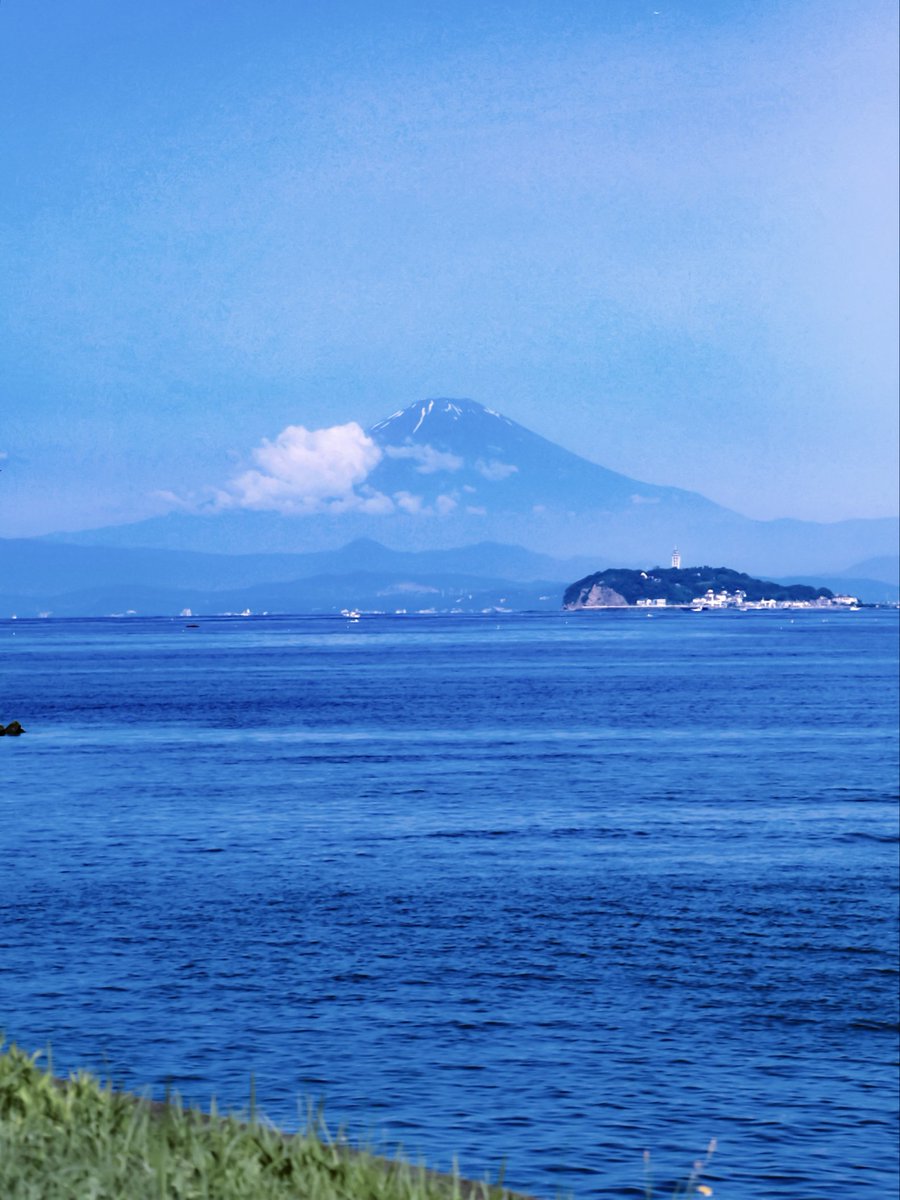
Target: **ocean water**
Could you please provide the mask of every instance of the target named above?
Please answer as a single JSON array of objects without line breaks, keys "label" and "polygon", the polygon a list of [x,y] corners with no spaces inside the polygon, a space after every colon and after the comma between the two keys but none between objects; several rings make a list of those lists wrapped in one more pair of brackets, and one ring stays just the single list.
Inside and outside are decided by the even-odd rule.
[{"label": "ocean water", "polygon": [[897,613],[590,613],[541,616],[246,619],[60,621],[0,622],[0,721],[20,719],[28,734],[0,742],[0,1028],[30,1050],[51,1042],[57,1071],[90,1065],[125,1086],[245,1107],[253,1074],[259,1104],[275,1122],[294,1127],[310,1098],[353,1136],[373,1140],[478,1177],[504,1169],[508,1184],[546,1197],[642,1195],[644,1150],[650,1150],[660,1193],[716,1138],[719,1145],[707,1178],[720,1198],[891,1197],[897,1186]]}]

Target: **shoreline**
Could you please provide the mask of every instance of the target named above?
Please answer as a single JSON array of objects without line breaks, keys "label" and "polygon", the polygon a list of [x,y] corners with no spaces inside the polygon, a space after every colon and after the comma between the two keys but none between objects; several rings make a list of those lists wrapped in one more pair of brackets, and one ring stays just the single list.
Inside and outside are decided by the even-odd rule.
[{"label": "shoreline", "polygon": [[[531,1194],[509,1190],[500,1182],[479,1181],[437,1171],[404,1159],[399,1151],[393,1158],[333,1137],[311,1107],[306,1129],[287,1134],[257,1113],[251,1087],[251,1112],[217,1112],[214,1098],[209,1112],[183,1104],[177,1094],[164,1102],[117,1089],[90,1072],[77,1071],[62,1079],[16,1044],[0,1045],[0,1129],[5,1151],[0,1168],[0,1184],[9,1182],[8,1172],[20,1168],[33,1187],[38,1169],[47,1171],[48,1196],[55,1196],[48,1181],[62,1172],[81,1172],[80,1185],[101,1200],[121,1194],[96,1181],[115,1159],[130,1173],[155,1173],[154,1186],[165,1187],[167,1179],[184,1176],[186,1190],[159,1192],[174,1197],[206,1193],[227,1200],[245,1200],[244,1177],[251,1176],[261,1186],[258,1195],[275,1200],[312,1194],[328,1199],[391,1200],[536,1200]],[[212,1174],[227,1157],[242,1177],[234,1180],[235,1190],[220,1191]],[[40,1154],[42,1137],[46,1148],[62,1149],[63,1163]]]}]

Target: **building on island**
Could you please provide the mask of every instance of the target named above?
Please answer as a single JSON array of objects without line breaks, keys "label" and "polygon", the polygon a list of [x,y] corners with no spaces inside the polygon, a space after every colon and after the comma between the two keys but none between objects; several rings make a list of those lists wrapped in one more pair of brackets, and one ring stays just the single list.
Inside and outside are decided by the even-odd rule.
[{"label": "building on island", "polygon": [[671,558],[671,567],[674,569],[681,569],[681,554],[676,546],[673,550]]},{"label": "building on island", "polygon": [[[709,588],[703,596],[695,598],[692,602],[693,607],[706,609],[739,608],[749,607],[747,603],[746,593],[738,588],[733,594],[724,589],[715,592]],[[761,601],[756,607],[774,605],[774,601]]]}]

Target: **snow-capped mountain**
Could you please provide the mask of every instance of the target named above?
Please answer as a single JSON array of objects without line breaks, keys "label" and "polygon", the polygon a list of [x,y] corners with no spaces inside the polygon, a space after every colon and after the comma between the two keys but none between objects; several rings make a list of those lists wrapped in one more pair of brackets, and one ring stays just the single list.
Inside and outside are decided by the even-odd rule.
[{"label": "snow-capped mountain", "polygon": [[560,556],[590,555],[625,567],[665,564],[676,544],[690,562],[728,565],[767,576],[842,570],[859,559],[896,552],[897,520],[857,520],[826,524],[788,520],[757,522],[717,505],[698,493],[629,478],[573,453],[474,400],[441,398],[415,402],[364,431],[353,423],[318,432],[293,425],[252,453],[256,466],[233,481],[231,490],[219,491],[220,500],[197,511],[178,511],[135,524],[60,536],[53,540],[85,544],[184,549],[231,553],[331,551],[357,538],[370,538],[397,550],[438,550],[487,542],[522,545],[530,550]]},{"label": "snow-capped mountain", "polygon": [[562,448],[495,411],[468,399],[430,399],[412,405],[375,424],[368,432],[385,455],[367,482],[388,495],[409,487],[433,501],[442,495],[475,516],[507,512],[526,513],[556,507],[565,512],[648,503],[695,503],[714,508],[706,499],[676,489],[641,483],[603,467]]}]

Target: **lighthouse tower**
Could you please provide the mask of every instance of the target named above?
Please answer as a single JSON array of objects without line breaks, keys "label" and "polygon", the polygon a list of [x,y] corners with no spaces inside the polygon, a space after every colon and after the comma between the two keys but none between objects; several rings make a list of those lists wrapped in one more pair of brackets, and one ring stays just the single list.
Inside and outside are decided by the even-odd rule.
[{"label": "lighthouse tower", "polygon": [[671,560],[671,565],[673,569],[680,569],[681,565],[681,555],[677,547],[673,549]]}]

